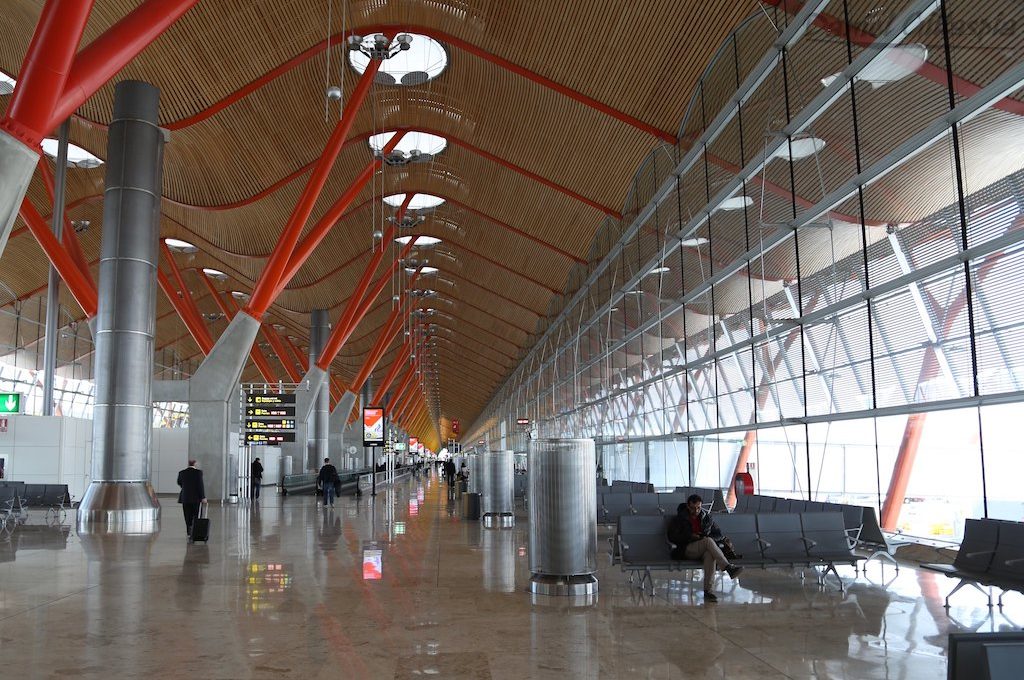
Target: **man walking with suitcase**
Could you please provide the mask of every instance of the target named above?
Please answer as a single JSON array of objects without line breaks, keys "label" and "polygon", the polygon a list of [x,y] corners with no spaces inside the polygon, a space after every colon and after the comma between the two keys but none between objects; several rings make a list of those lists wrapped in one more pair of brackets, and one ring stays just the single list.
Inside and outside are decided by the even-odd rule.
[{"label": "man walking with suitcase", "polygon": [[187,534],[191,542],[193,536],[193,527],[195,520],[199,515],[200,505],[207,502],[205,494],[202,471],[198,469],[196,460],[189,459],[188,467],[178,472],[177,483],[181,490],[178,497],[178,502],[182,505]]}]

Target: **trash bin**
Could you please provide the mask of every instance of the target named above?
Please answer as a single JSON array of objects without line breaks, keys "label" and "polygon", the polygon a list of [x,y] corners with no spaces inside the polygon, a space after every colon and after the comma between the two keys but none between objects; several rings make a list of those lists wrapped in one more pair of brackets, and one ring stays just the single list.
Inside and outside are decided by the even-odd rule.
[{"label": "trash bin", "polygon": [[481,496],[477,493],[466,492],[462,494],[462,518],[465,520],[470,520],[479,521],[481,514]]}]

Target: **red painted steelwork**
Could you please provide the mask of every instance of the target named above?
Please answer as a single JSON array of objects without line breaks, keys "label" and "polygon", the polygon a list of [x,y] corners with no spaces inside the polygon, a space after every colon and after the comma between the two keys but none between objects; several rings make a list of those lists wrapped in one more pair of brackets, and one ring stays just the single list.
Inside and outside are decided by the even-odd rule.
[{"label": "red painted steelwork", "polygon": [[[367,294],[367,288],[395,233],[394,224],[389,224],[382,239],[380,247],[376,249],[356,289],[350,297],[346,309],[338,323],[333,330],[317,361],[317,365],[324,370],[330,365],[368,311],[370,306],[412,247],[412,242],[402,249],[398,257],[393,263],[390,275],[382,277],[374,289]],[[396,223],[401,221],[413,194],[408,194],[396,214]],[[410,279],[408,286],[412,286],[415,280],[415,276]]]},{"label": "red painted steelwork", "polygon": [[308,356],[304,355],[290,337],[285,336],[284,341],[294,354],[299,364],[304,372],[309,370],[309,361]]},{"label": "red painted steelwork", "polygon": [[[402,32],[410,32],[428,36],[451,45],[595,110],[670,144],[676,144],[675,136],[583,94],[489,52],[451,34],[430,27],[411,24],[371,24],[357,27],[361,35],[380,33],[391,35]],[[180,129],[205,120],[249,95],[275,79],[300,65],[326,49],[328,41],[324,40],[223,98],[212,106],[188,118],[167,124],[170,130]],[[331,37],[330,44],[342,44],[354,30]]]},{"label": "red painted steelwork", "polygon": [[[284,275],[282,277],[275,292],[275,299],[286,286],[342,216],[373,176],[382,163],[381,159],[374,159],[363,170],[341,196],[327,211],[302,242],[298,244],[290,259]],[[387,154],[394,150],[405,133],[401,132],[395,134],[383,148],[382,153]],[[397,219],[400,219],[409,201],[407,199]]]},{"label": "red painted steelwork", "polygon": [[[205,336],[204,341],[209,343],[204,349],[204,354],[208,354],[214,343],[203,321],[200,313],[188,288],[169,248],[162,239],[160,243],[161,251],[171,271],[174,280],[178,287],[177,296],[181,303],[182,308],[186,310],[193,323]],[[189,321],[183,317],[183,321],[189,326]],[[175,305],[175,299],[170,301]],[[204,347],[201,341],[200,348]]]},{"label": "red painted steelwork", "polygon": [[391,416],[394,412],[394,408],[405,395],[405,393],[415,374],[416,362],[412,361],[407,366],[406,370],[395,391],[393,398],[385,408],[385,414]]},{"label": "red painted steelwork", "polygon": [[0,127],[18,139],[26,146],[38,153],[40,142],[55,126],[65,119],[66,115],[53,123],[53,113],[69,78],[77,49],[93,6],[93,0],[79,0],[72,2],[57,0],[47,0],[44,6],[19,72],[15,89]]},{"label": "red painted steelwork", "polygon": [[200,318],[194,317],[185,300],[179,293],[163,271],[158,268],[157,273],[158,284],[168,300],[173,306],[192,337],[202,352],[204,356],[209,355],[214,343],[207,329]]},{"label": "red painted steelwork", "polygon": [[[63,121],[183,15],[196,4],[199,0],[147,0],[111,27],[106,32],[83,49],[74,60],[60,99],[49,118],[51,129]],[[93,4],[82,2],[64,2],[65,7],[80,4]]]},{"label": "red painted steelwork", "polygon": [[302,378],[290,357],[276,330],[270,324],[263,324],[262,331],[276,354],[279,361],[283,367],[286,373],[293,383],[297,383],[301,382]]},{"label": "red painted steelwork", "polygon": [[[63,218],[63,229],[61,242],[65,245],[71,257],[87,279],[94,282],[89,266],[71,222],[67,217],[66,209]],[[54,177],[47,161],[43,161],[37,165],[51,203],[54,201],[55,190],[54,185]]]},{"label": "red painted steelwork", "polygon": [[408,359],[411,352],[408,343],[403,343],[388,372],[378,385],[370,402],[378,405],[390,386],[397,376],[402,366]]},{"label": "red painted steelwork", "polygon": [[[250,357],[264,379],[267,383],[274,383],[278,382],[277,378],[261,348],[255,342],[250,349]],[[233,319],[235,314],[239,310],[239,306],[233,297],[229,295],[226,299],[230,302],[231,311],[228,318]]]},{"label": "red painted steelwork", "polygon": [[96,315],[98,306],[98,296],[96,288],[91,279],[85,276],[68,252],[56,238],[52,231],[27,198],[21,204],[20,215],[39,244],[66,284],[84,313],[90,318]]},{"label": "red painted steelwork", "polygon": [[369,91],[380,64],[379,60],[371,60],[353,92],[342,116],[331,135],[279,239],[278,243],[265,266],[246,308],[247,313],[260,320],[275,298],[278,285],[287,268],[303,229],[326,182],[343,143]]},{"label": "red painted steelwork", "polygon": [[358,393],[383,356],[389,346],[401,329],[406,316],[412,313],[413,309],[417,306],[416,303],[405,306],[401,301],[393,310],[377,342],[368,354],[360,371],[352,383],[352,391]]}]

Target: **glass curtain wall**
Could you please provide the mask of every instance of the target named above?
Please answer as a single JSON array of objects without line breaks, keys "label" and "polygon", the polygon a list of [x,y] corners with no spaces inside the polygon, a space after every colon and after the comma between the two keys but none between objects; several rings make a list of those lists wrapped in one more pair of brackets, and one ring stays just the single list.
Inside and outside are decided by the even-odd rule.
[{"label": "glass curtain wall", "polygon": [[591,245],[591,265],[574,270],[538,341],[467,433],[470,440],[497,435],[518,417],[531,418],[539,437],[594,437],[601,446],[605,478],[649,480],[662,488],[688,483],[727,488],[736,473],[751,466],[759,493],[874,505],[888,529],[958,541],[966,517],[1024,518],[1024,504],[1012,483],[1016,468],[1014,424],[1024,417],[1024,259],[1024,27],[1024,5],[1004,0],[994,2],[898,0],[883,6],[854,0],[830,0],[752,14],[721,47],[696,88],[674,144],[655,148],[639,170],[622,209],[623,220],[605,220]]}]

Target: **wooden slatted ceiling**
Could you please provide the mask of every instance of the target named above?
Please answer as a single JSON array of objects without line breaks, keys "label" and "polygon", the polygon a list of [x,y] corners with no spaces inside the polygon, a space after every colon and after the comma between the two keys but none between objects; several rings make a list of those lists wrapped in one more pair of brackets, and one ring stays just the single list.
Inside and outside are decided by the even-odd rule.
[{"label": "wooden slatted ceiling", "polygon": [[[479,1],[453,6],[428,0],[399,3],[352,2],[349,16],[358,24],[409,22],[440,29],[664,130],[674,132],[710,54],[752,6],[720,2],[683,6],[668,0],[642,2],[615,8],[594,0],[563,3]],[[176,257],[203,313],[218,309],[190,269],[211,266],[233,277],[216,288],[248,290],[257,278],[306,178],[303,174],[282,183],[317,157],[332,123],[323,121],[323,51],[214,116],[174,132],[166,154],[163,234],[195,242],[204,251],[190,258]],[[357,117],[354,136],[392,127],[421,125],[460,139],[617,211],[640,161],[657,143],[651,136],[462,50],[449,49],[450,69],[438,80],[417,88],[375,88],[368,106]],[[193,116],[323,40],[324,8],[320,0],[203,1],[119,76],[148,80],[162,89],[162,119],[169,124]],[[551,301],[551,290],[562,290],[573,261],[453,204],[436,212],[458,229],[428,222],[420,232],[440,236],[457,261],[430,258],[457,285],[432,284],[454,305],[437,304],[457,331],[440,354],[470,353],[497,370],[513,363]],[[384,170],[376,189],[437,191],[582,259],[604,214],[453,143],[435,164]],[[307,338],[308,310],[323,306],[338,316],[368,257],[372,209],[370,189],[355,202],[366,204],[342,219],[271,312],[295,337]],[[96,260],[102,223],[102,191],[102,170],[72,170],[69,191],[70,216],[93,222],[81,239],[88,260]],[[37,0],[11,0],[0,21],[0,69],[15,72],[39,11]],[[13,239],[3,262],[35,262],[39,267],[4,267],[2,279],[20,295],[45,285],[45,261],[30,236]],[[113,88],[107,86],[81,108],[82,119],[73,123],[73,141],[103,156]],[[338,361],[343,377],[354,375],[388,312],[388,288]],[[314,213],[312,224],[370,158],[364,141],[345,147]],[[199,351],[165,300],[160,299],[159,343],[186,357]],[[90,41],[137,4],[136,0],[99,1],[84,40]],[[470,421],[485,400],[459,396],[457,417]],[[38,207],[50,203],[36,181],[29,196]],[[221,206],[255,198],[250,204],[227,210],[204,210],[185,206]],[[346,93],[357,78],[344,67]],[[216,337],[225,323],[209,324]],[[643,57],[624,57],[624,47]],[[250,364],[246,379],[257,376]]]}]

